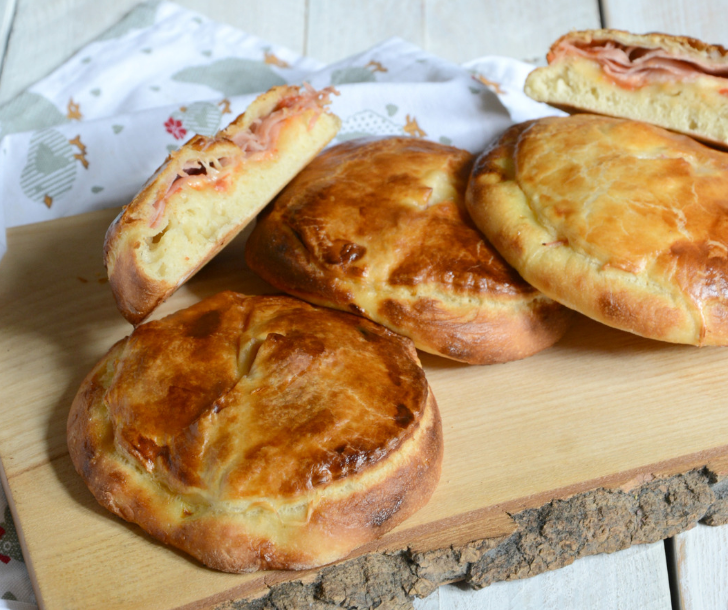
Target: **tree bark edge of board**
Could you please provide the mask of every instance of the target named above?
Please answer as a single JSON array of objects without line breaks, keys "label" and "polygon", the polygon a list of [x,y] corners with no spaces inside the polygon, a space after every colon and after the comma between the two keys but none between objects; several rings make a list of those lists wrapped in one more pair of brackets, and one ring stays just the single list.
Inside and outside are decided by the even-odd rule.
[{"label": "tree bark edge of board", "polygon": [[391,610],[410,609],[414,598],[427,596],[441,585],[461,581],[478,590],[495,582],[525,578],[569,565],[578,558],[599,553],[611,553],[638,544],[657,542],[691,528],[699,522],[714,526],[728,523],[728,477],[704,467],[684,473],[652,480],[630,490],[599,488],[580,493],[565,499],[556,499],[538,508],[527,509],[510,516],[519,526],[511,535],[472,541],[462,546],[450,547],[424,552],[414,552],[408,549],[387,553],[371,553],[322,569],[313,580],[285,582],[272,586],[267,594],[255,600],[230,601],[214,606],[214,610],[291,610],[299,608],[330,610],[334,608]]}]

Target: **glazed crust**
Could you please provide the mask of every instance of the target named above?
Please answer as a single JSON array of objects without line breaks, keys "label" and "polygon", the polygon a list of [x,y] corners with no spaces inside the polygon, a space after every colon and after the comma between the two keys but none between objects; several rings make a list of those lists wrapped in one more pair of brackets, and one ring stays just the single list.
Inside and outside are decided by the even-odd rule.
[{"label": "glazed crust", "polygon": [[608,325],[654,339],[698,345],[725,345],[728,341],[728,211],[725,201],[728,155],[706,147],[689,138],[647,124],[593,115],[582,114],[564,118],[548,118],[516,125],[505,133],[495,148],[480,157],[474,167],[467,200],[473,218],[500,252],[527,280],[554,299]]},{"label": "glazed crust", "polygon": [[472,224],[462,202],[473,157],[464,150],[411,138],[388,138],[379,140],[350,141],[325,151],[303,170],[261,216],[247,244],[246,259],[250,267],[275,287],[311,302],[357,313],[413,339],[419,349],[469,363],[484,364],[524,358],[558,341],[567,326],[568,312],[524,282]]},{"label": "glazed crust", "polygon": [[349,314],[320,309],[288,297],[250,297],[227,291],[161,320],[139,326],[131,336],[117,343],[86,377],[74,401],[68,420],[68,445],[73,464],[99,502],[118,516],[136,523],[159,540],[188,552],[210,567],[229,572],[310,568],[334,561],[396,526],[426,503],[438,482],[442,457],[442,433],[438,410],[411,342],[371,322]]},{"label": "glazed crust", "polygon": [[[549,65],[535,69],[527,78],[524,91],[532,98],[569,112],[585,112],[643,121],[691,136],[719,148],[728,148],[728,123],[724,111],[728,86],[728,52],[723,46],[704,43],[697,39],[660,33],[634,34],[622,30],[602,29],[569,32],[552,45],[547,57]],[[563,51],[568,47],[576,46],[586,49],[606,44],[627,50],[639,62],[641,57],[660,50],[662,59],[653,64],[656,75],[654,79],[621,82],[593,57]],[[649,70],[646,64],[637,70],[646,76]],[[707,72],[696,66],[707,66]]]},{"label": "glazed crust", "polygon": [[[138,324],[231,241],[284,186],[303,167],[335,136],[340,125],[338,117],[319,109],[309,109],[285,119],[272,154],[247,157],[232,140],[250,128],[254,122],[269,115],[281,104],[299,94],[299,87],[285,86],[274,88],[257,98],[242,115],[213,137],[197,135],[178,150],[171,153],[130,204],[124,208],[108,229],[104,246],[104,259],[112,291],[121,314],[134,325]],[[196,174],[187,178],[191,188],[174,190],[178,177],[185,177],[191,168]]]},{"label": "glazed crust", "polygon": [[656,32],[644,34],[634,34],[623,30],[613,29],[596,29],[569,32],[558,39],[551,47],[547,60],[551,57],[556,49],[566,40],[588,43],[596,41],[614,41],[626,46],[664,49],[676,55],[681,55],[701,59],[708,59],[717,63],[728,65],[728,50],[719,45],[709,44],[691,37],[679,36]]}]

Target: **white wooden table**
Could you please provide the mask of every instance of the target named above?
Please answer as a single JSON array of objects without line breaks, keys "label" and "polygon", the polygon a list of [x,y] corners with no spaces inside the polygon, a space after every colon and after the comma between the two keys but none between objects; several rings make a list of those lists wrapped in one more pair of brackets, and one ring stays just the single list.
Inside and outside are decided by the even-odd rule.
[{"label": "white wooden table", "polygon": [[[701,3],[677,0],[467,0],[177,0],[181,5],[323,62],[332,62],[363,50],[391,36],[398,36],[448,60],[462,62],[486,55],[501,55],[542,62],[549,45],[569,29],[612,27],[638,32],[657,31],[693,36],[728,47],[728,0],[709,0]],[[709,610],[728,607],[728,527],[699,526],[667,542],[634,547],[620,553],[585,558],[568,567],[524,581],[497,583],[479,593],[449,585],[416,604],[420,608],[523,608],[604,609],[631,608]],[[122,18],[137,2],[133,0],[0,0],[0,103],[10,99],[70,57],[77,50]]]}]

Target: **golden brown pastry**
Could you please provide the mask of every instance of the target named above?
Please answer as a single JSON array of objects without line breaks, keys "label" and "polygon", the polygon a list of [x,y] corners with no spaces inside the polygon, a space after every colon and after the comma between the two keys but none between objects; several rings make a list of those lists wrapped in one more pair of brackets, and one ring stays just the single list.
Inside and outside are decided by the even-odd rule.
[{"label": "golden brown pastry", "polygon": [[724,110],[728,101],[728,51],[720,46],[706,44],[696,39],[657,33],[637,35],[622,31],[605,29],[570,32],[553,44],[547,58],[549,65],[534,70],[526,79],[525,92],[532,98],[561,108],[640,120],[687,134],[724,147],[728,146],[728,118]]},{"label": "golden brown pastry", "polygon": [[413,339],[418,348],[464,362],[483,364],[524,358],[554,343],[565,332],[568,312],[524,282],[483,237],[468,218],[463,199],[473,156],[464,150],[413,138],[402,137],[348,142],[325,151],[299,174],[259,219],[247,245],[246,258],[250,267],[275,287],[312,302],[358,313]]},{"label": "golden brown pastry", "polygon": [[726,345],[728,339],[728,154],[704,146],[692,139],[644,123],[593,115],[581,114],[563,118],[553,117],[516,125],[506,132],[496,147],[476,161],[466,202],[474,219],[494,245],[525,279],[554,299],[608,325],[654,339],[698,345]]},{"label": "golden brown pastry", "polygon": [[75,467],[101,505],[166,543],[186,551],[211,567],[229,572],[309,568],[337,560],[403,521],[427,502],[438,481],[442,456],[442,434],[438,409],[411,342],[366,319],[315,307],[287,296],[244,296],[226,291],[165,318],[139,326],[130,336],[117,343],[86,377],[74,401],[68,420],[68,447]]},{"label": "golden brown pastry", "polygon": [[112,224],[107,232],[104,253],[111,288],[121,313],[133,324],[141,322],[164,300],[238,234],[302,167],[306,165],[338,132],[341,120],[324,109],[332,88],[318,92],[308,87],[283,86],[274,88],[256,99],[245,112],[214,137],[196,136],[177,151],[173,152],[141,191]]}]

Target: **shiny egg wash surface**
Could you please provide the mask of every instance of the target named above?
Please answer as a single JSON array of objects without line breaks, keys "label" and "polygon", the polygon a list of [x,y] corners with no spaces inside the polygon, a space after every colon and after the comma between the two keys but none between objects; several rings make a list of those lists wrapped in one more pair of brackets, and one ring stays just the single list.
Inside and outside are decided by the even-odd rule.
[{"label": "shiny egg wash surface", "polygon": [[359,292],[382,286],[399,287],[410,290],[444,290],[451,294],[467,296],[497,295],[501,298],[518,298],[536,293],[501,256],[474,226],[464,206],[464,192],[474,157],[466,151],[414,138],[387,138],[370,142],[352,141],[331,148],[316,159],[314,168],[300,174],[261,221],[267,225],[275,223],[286,227],[286,232],[296,237],[308,257],[307,263],[321,270],[310,282],[318,285],[312,291],[331,296],[343,307],[352,299],[347,290]]},{"label": "shiny egg wash surface", "polygon": [[246,261],[251,269],[276,288],[316,304],[337,308],[366,317],[412,339],[421,350],[472,364],[490,364],[524,358],[550,346],[561,337],[570,322],[568,312],[527,283],[475,226],[465,206],[466,189],[474,159],[468,151],[416,138],[392,137],[377,139],[356,139],[332,147],[313,160],[260,216],[246,244]]},{"label": "shiny egg wash surface", "polygon": [[520,135],[515,152],[515,177],[539,223],[553,233],[554,239],[587,256],[602,268],[612,267],[634,274],[646,272],[675,280],[696,304],[728,295],[728,154],[711,149],[688,138],[642,123],[589,115],[576,115],[563,119],[544,119],[535,123]]},{"label": "shiny egg wash surface", "polygon": [[289,297],[249,297],[227,291],[166,318],[138,327],[122,347],[105,400],[118,449],[153,474],[173,491],[198,493],[224,500],[271,496],[289,497],[352,475],[383,459],[413,433],[419,424],[428,397],[428,386],[411,342],[363,318],[314,307]]}]

